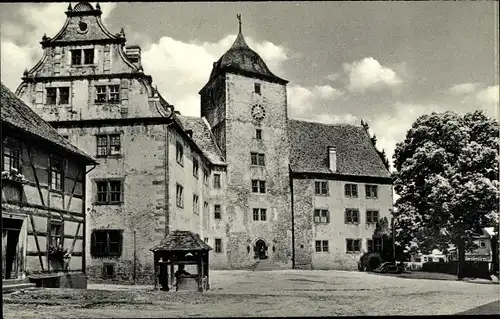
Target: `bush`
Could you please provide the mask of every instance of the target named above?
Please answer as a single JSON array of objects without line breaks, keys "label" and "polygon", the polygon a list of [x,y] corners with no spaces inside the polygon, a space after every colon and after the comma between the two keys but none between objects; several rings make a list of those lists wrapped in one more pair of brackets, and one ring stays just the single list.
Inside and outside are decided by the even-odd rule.
[{"label": "bush", "polygon": [[[490,278],[488,262],[480,261],[466,261],[464,267],[464,276],[472,278],[483,278],[488,279]],[[453,275],[457,275],[458,261],[452,261],[450,262],[428,262],[424,263],[422,267],[422,271],[431,272],[444,273]]]}]

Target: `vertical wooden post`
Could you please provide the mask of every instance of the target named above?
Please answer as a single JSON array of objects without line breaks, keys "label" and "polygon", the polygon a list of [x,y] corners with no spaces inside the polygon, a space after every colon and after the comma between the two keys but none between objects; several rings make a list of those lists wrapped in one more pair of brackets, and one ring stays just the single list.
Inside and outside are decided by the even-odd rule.
[{"label": "vertical wooden post", "polygon": [[203,291],[203,284],[202,286],[203,278],[203,255],[201,254],[200,253],[197,257],[197,268],[198,282],[197,280],[198,286],[198,291],[201,292]]},{"label": "vertical wooden post", "polygon": [[157,254],[158,253],[154,252],[154,290],[158,290],[159,282],[159,276],[158,278],[159,270],[158,261]]},{"label": "vertical wooden post", "polygon": [[[171,260],[170,265],[170,286],[173,291],[174,289],[174,260]],[[167,283],[168,285],[168,282]]]},{"label": "vertical wooden post", "polygon": [[206,278],[206,290],[210,290],[210,284],[209,267],[209,251],[207,251],[204,253],[204,257],[205,261],[204,263],[205,271],[204,271]]}]

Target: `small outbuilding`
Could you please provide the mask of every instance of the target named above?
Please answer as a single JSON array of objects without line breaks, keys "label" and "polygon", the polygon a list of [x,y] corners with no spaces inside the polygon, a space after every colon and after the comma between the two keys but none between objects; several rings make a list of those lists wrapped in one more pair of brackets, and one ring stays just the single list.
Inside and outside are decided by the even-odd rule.
[{"label": "small outbuilding", "polygon": [[[209,277],[209,252],[212,248],[201,239],[198,234],[188,231],[175,230],[162,239],[158,245],[150,249],[154,253],[155,285],[155,289],[161,289],[167,291],[171,289],[176,291],[190,285],[188,283],[194,283],[198,291],[210,290]],[[190,274],[183,270],[185,265],[196,265],[197,274]],[[177,264],[178,270],[174,274],[174,268]]]}]

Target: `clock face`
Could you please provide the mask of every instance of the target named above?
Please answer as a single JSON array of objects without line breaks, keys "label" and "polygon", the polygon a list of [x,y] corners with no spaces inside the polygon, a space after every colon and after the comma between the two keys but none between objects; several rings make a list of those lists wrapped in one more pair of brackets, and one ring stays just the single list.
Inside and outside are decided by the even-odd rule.
[{"label": "clock face", "polygon": [[265,115],[265,109],[260,105],[254,105],[252,108],[252,115],[255,120],[260,121],[264,119]]}]

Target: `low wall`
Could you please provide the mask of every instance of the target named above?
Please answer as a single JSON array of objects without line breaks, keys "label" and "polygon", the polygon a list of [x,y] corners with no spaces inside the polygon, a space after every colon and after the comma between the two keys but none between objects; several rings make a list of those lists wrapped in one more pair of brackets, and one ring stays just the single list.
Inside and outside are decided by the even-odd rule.
[{"label": "low wall", "polygon": [[64,288],[83,289],[87,289],[87,277],[85,274],[77,272],[60,272],[56,273],[43,274],[30,276],[29,277],[30,282],[35,283],[38,287],[53,288]]}]

